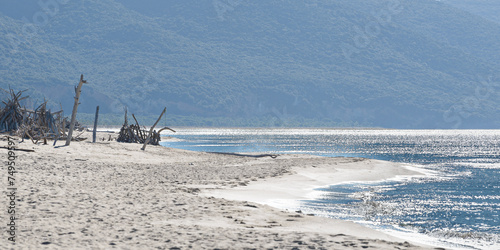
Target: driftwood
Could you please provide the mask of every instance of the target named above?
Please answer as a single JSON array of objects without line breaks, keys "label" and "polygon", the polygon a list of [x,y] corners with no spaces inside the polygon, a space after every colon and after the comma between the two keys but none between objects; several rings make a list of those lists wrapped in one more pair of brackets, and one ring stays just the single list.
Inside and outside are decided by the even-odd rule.
[{"label": "driftwood", "polygon": [[[63,118],[63,111],[52,112],[47,109],[47,102],[43,103],[34,110],[31,110],[21,106],[20,102],[29,96],[22,97],[24,91],[20,91],[16,93],[11,89],[10,91],[3,90],[11,96],[7,101],[3,101],[3,108],[0,109],[0,133],[8,133],[12,135],[16,135],[24,140],[24,139],[28,139],[35,143],[42,141],[46,144],[48,139],[52,139],[55,141],[62,138],[66,139],[66,130],[65,126],[67,118]],[[81,126],[76,122],[78,128],[81,129]]]},{"label": "driftwood", "polygon": [[[145,141],[143,147],[142,146],[141,150],[145,150],[146,147],[149,142],[150,141],[153,134],[154,129],[158,123],[159,122],[166,111],[166,106],[164,109],[157,120],[154,124],[150,129],[148,136]],[[158,131],[157,133],[158,137],[160,137],[160,133]],[[155,145],[157,145],[156,143]]]},{"label": "driftwood", "polygon": [[35,150],[29,149],[13,148],[5,147],[4,146],[0,147],[0,148],[5,149],[17,151],[31,152],[35,152]]},{"label": "driftwood", "polygon": [[82,85],[85,83],[87,83],[86,80],[83,80],[83,74],[82,74],[78,85],[75,89],[75,102],[73,107],[72,116],[68,133],[65,146],[69,146],[72,138],[72,134],[75,127],[77,110],[78,108]]},{"label": "driftwood", "polygon": [[7,102],[3,101],[4,107],[0,113],[0,132],[7,132],[14,131],[18,130],[20,126],[24,123],[24,117],[19,103],[28,97],[22,97],[22,93],[27,90],[17,92],[16,94],[12,89],[9,92],[4,90],[6,92],[10,94],[11,98]]},{"label": "driftwood", "polygon": [[[120,130],[119,135],[117,139],[118,142],[133,143],[140,143],[146,145],[148,144],[153,145],[158,145],[161,139],[160,132],[164,130],[169,130],[175,132],[172,128],[165,127],[157,131],[153,129],[155,126],[151,127],[150,131],[147,131],[146,128],[141,128],[134,114],[132,114],[135,124],[128,125],[127,111],[125,108],[125,113],[124,124]],[[159,122],[157,121],[155,125]]]},{"label": "driftwood", "polygon": [[215,154],[232,155],[234,156],[249,157],[259,158],[266,157],[276,158],[280,155],[268,154],[260,154],[256,155],[250,154],[230,153],[224,152],[212,152],[211,153]]},{"label": "driftwood", "polygon": [[95,143],[96,141],[96,134],[98,119],[99,110],[99,106],[97,106],[96,109],[94,124],[93,133],[93,137],[92,142]]}]

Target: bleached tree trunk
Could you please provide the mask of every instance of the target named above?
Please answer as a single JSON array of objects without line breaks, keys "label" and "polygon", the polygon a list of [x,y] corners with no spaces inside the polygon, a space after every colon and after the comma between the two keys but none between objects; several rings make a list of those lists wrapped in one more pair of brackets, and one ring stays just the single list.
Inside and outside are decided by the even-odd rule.
[{"label": "bleached tree trunk", "polygon": [[83,80],[83,75],[82,73],[80,80],[80,81],[76,89],[75,90],[76,93],[74,106],[73,108],[71,121],[65,146],[69,146],[72,138],[72,135],[74,128],[76,120],[76,116],[79,103],[80,93],[81,95],[81,90],[83,83],[87,83],[85,82],[87,81]]}]

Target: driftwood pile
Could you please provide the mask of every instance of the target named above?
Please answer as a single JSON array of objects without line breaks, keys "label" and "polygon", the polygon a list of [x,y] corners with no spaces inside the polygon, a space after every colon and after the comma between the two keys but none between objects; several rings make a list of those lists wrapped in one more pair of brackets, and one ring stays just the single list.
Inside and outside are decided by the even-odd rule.
[{"label": "driftwood pile", "polygon": [[[43,103],[34,110],[30,110],[21,106],[20,102],[29,96],[22,97],[24,91],[20,91],[16,93],[13,90],[5,91],[11,95],[8,101],[3,101],[4,107],[0,111],[0,133],[8,133],[19,136],[20,138],[29,139],[34,143],[42,140],[46,143],[47,138],[55,140],[66,138],[66,130],[68,123],[67,118],[63,118],[63,111],[51,112],[51,110],[47,110],[47,102]],[[81,126],[80,129],[84,130]]]},{"label": "driftwood pile", "polygon": [[[132,116],[135,122],[135,124],[128,125],[127,112],[125,109],[125,121],[123,125],[120,130],[119,135],[117,139],[118,142],[133,143],[137,143],[155,145],[159,145],[161,138],[160,133],[164,130],[169,130],[175,132],[175,131],[167,127],[165,127],[159,130],[148,131],[145,127],[141,129],[141,127],[138,122],[133,113]],[[148,136],[151,131],[151,137]]]},{"label": "driftwood pile", "polygon": [[2,101],[5,106],[0,111],[0,132],[6,132],[17,131],[24,122],[24,117],[19,103],[28,97],[22,97],[22,93],[25,91],[20,91],[16,93],[12,90],[9,92],[5,92],[10,93],[11,97],[7,102]]},{"label": "driftwood pile", "polygon": [[29,138],[35,143],[39,140],[53,139],[57,139],[64,136],[65,129],[64,128],[64,121],[61,122],[62,114],[62,110],[57,112],[52,113],[51,111],[46,109],[46,102],[33,111],[25,108],[21,109],[23,116],[23,122],[17,131],[17,136],[24,138]]}]

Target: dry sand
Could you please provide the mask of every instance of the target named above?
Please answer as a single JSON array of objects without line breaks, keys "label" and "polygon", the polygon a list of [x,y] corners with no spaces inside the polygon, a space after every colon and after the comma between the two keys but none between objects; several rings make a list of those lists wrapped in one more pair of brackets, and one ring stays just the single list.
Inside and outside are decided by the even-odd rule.
[{"label": "dry sand", "polygon": [[[2,197],[1,222],[5,226],[0,241],[0,249],[232,249],[434,249],[430,247],[419,246],[349,222],[283,211],[263,204],[277,198],[293,199],[306,197],[313,187],[348,181],[369,181],[416,173],[386,162],[352,158],[327,158],[304,155],[283,155],[273,159],[269,157],[259,158],[193,152],[156,146],[148,146],[145,151],[140,151],[141,145],[102,141],[93,144],[88,141],[74,142],[68,147],[61,146],[64,142],[58,142],[57,146],[37,144],[16,141],[17,148],[32,149],[36,152],[16,151],[16,184],[17,190],[16,213],[16,244],[7,241],[9,236],[5,229],[8,222],[7,205],[7,170],[4,163],[1,185]],[[0,142],[1,147],[7,146],[6,136]],[[8,150],[1,149],[4,158],[6,163]],[[99,138],[108,138],[108,133],[99,133]],[[92,138],[89,132],[84,137]]]}]

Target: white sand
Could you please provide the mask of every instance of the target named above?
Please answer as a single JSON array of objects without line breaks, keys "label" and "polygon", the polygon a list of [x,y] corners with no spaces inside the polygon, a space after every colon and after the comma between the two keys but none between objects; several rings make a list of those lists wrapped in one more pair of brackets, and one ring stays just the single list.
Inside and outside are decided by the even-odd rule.
[{"label": "white sand", "polygon": [[287,175],[264,179],[257,182],[253,182],[250,186],[239,187],[231,189],[215,190],[206,193],[216,197],[255,202],[265,204],[273,204],[275,200],[290,200],[311,199],[315,198],[315,194],[314,189],[343,183],[356,182],[367,182],[380,181],[403,176],[418,176],[422,173],[413,171],[403,165],[384,161],[356,158],[327,158],[314,156],[298,155],[282,155],[279,160],[298,161],[302,162],[307,159],[306,165],[299,166],[292,168],[293,175]]},{"label": "white sand", "polygon": [[[387,249],[427,249],[361,226],[353,223],[295,213],[290,213],[262,204],[276,198],[288,199],[305,198],[314,187],[349,181],[371,181],[416,173],[386,162],[346,158],[326,158],[303,155],[285,155],[274,159],[231,156],[186,151],[155,146],[148,146],[145,151],[140,151],[141,145],[102,141],[96,143],[84,142],[74,142],[68,147],[55,147],[26,142],[16,143],[19,148],[34,149],[35,153],[15,151],[18,156],[16,180],[17,193],[16,212],[18,218],[16,226],[17,240],[15,246],[8,241],[8,233],[2,229],[0,249],[107,249],[111,248],[130,249],[338,249],[364,248]],[[7,224],[7,184],[4,177],[0,185],[3,198],[0,223]],[[108,138],[108,133],[99,133],[99,138]],[[2,154],[7,158],[7,149],[1,149]],[[7,146],[5,137],[0,146]],[[91,138],[90,132],[84,136]],[[56,145],[65,145],[62,141]]]}]

